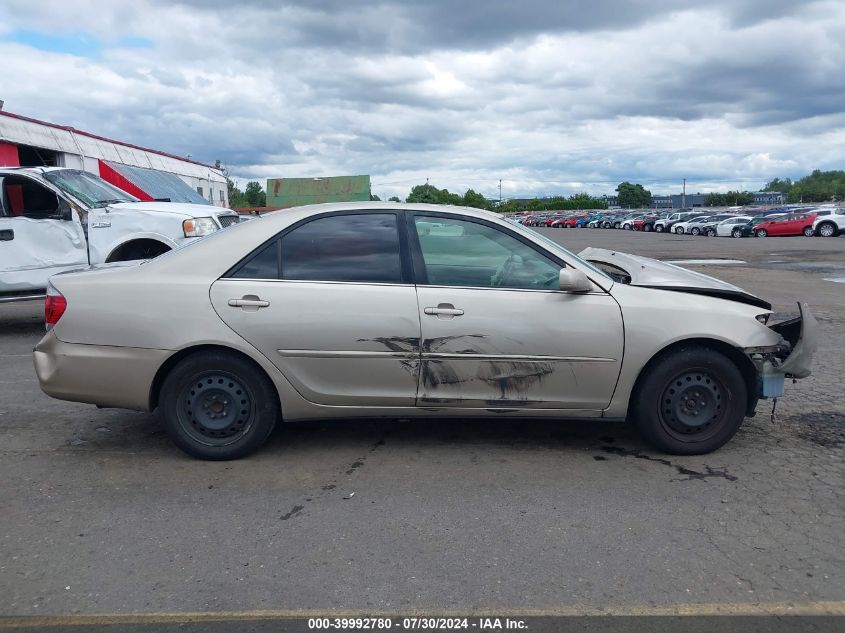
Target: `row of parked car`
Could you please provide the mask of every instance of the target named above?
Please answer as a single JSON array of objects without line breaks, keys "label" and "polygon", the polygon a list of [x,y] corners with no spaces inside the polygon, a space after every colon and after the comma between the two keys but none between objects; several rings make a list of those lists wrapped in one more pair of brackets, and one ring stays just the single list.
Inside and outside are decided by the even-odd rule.
[{"label": "row of parked car", "polygon": [[517,216],[513,219],[527,226],[557,228],[591,228],[618,229],[649,232],[667,232],[681,234],[739,238],[746,237],[791,236],[795,235],[833,237],[845,232],[845,209],[831,206],[806,208],[787,207],[767,210],[748,210],[721,212],[701,210],[689,210],[659,213],[652,210],[628,211],[568,212]]}]

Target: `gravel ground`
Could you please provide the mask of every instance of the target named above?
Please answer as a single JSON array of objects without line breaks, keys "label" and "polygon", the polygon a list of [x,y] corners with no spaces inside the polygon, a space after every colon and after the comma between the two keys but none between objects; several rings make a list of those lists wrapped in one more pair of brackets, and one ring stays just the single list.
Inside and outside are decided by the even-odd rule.
[{"label": "gravel ground", "polygon": [[845,239],[800,238],[720,239],[596,230],[543,230],[575,252],[590,244],[666,259],[723,258],[744,260],[746,264],[694,266],[770,299],[779,314],[795,312],[794,300],[807,300],[823,329],[814,377],[789,386],[772,423],[770,403],[764,403],[731,443],[716,453],[700,457],[669,457],[650,451],[624,423],[465,421],[359,421],[284,425],[256,457],[232,463],[198,462],[185,457],[166,440],[155,416],[51,400],[39,391],[29,352],[43,333],[40,304],[0,307],[0,615],[311,609],[390,611],[494,610],[585,611],[705,605],[803,605],[811,610],[840,609],[845,602],[845,466],[845,406],[842,396],[845,350],[845,284],[824,280],[845,275]]}]

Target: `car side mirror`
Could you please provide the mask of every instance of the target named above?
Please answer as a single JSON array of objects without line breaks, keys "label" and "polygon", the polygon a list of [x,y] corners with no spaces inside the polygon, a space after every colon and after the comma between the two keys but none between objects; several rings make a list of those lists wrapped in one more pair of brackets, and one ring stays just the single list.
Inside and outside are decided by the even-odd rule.
[{"label": "car side mirror", "polygon": [[592,289],[592,285],[585,273],[579,270],[572,268],[565,268],[560,270],[559,277],[559,290],[566,292],[581,293],[588,292]]},{"label": "car side mirror", "polygon": [[73,219],[73,215],[72,208],[68,202],[60,198],[58,204],[58,210],[60,219],[64,221],[70,221]]}]

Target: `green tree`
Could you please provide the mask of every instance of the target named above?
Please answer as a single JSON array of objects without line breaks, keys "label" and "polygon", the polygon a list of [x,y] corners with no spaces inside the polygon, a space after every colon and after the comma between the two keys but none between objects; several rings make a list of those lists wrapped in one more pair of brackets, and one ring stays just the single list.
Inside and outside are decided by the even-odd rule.
[{"label": "green tree", "polygon": [[266,206],[266,195],[259,182],[255,181],[249,181],[245,187],[244,196],[249,207],[262,207]]},{"label": "green tree", "polygon": [[490,204],[486,198],[472,189],[468,189],[463,196],[461,204],[464,206],[485,209],[489,209]]},{"label": "green tree", "polygon": [[767,184],[761,191],[772,192],[788,193],[793,184],[792,180],[789,178],[779,179],[781,178],[775,178]]},{"label": "green tree", "polygon": [[394,202],[401,202],[400,198],[397,196],[391,196],[389,199],[389,201]]},{"label": "green tree", "polygon": [[617,186],[616,191],[618,195],[618,204],[624,208],[645,208],[650,206],[652,198],[652,194],[640,184],[636,184],[625,181]]},{"label": "green tree", "polygon": [[372,194],[370,194],[370,201],[380,201],[381,199],[378,195]]},{"label": "green tree", "polygon": [[750,192],[729,191],[724,193],[710,193],[705,200],[705,206],[744,206],[754,203],[754,195]]}]

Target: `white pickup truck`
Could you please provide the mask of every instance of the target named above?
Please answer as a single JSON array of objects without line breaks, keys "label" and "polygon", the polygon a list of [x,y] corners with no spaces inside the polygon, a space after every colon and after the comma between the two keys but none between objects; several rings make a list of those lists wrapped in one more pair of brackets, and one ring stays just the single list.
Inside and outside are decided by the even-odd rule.
[{"label": "white pickup truck", "polygon": [[209,205],[166,202],[142,202],[93,174],[81,170],[46,167],[29,168],[0,168],[0,303],[44,297],[48,278],[56,273],[93,264],[152,258],[199,237],[229,226],[239,221],[237,213]]}]

